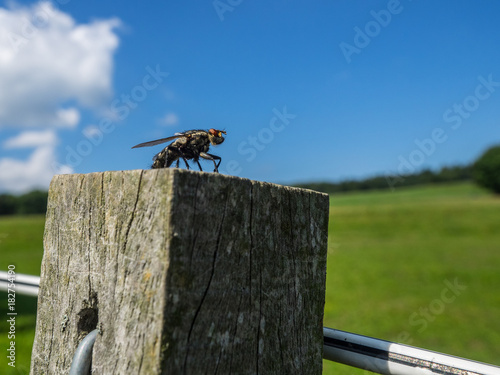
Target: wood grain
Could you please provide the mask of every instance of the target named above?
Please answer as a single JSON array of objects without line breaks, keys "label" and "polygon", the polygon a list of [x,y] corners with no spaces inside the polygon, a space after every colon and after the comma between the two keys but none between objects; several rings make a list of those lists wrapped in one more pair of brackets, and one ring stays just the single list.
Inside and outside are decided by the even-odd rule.
[{"label": "wood grain", "polygon": [[35,340],[30,374],[68,374],[74,352],[83,337],[96,327],[100,330],[93,352],[92,374],[321,374],[323,341],[322,326],[325,290],[328,213],[328,196],[317,192],[216,174],[173,169],[123,171],[55,176],[50,186]]}]

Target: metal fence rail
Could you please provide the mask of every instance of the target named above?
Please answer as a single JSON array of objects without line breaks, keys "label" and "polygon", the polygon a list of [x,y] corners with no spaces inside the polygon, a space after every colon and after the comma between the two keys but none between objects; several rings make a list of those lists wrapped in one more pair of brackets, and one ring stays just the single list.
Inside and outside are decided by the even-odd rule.
[{"label": "metal fence rail", "polygon": [[[324,359],[344,364],[380,374],[395,375],[430,375],[434,374],[447,375],[500,375],[500,367],[409,346],[329,328],[323,327],[324,343]],[[32,296],[38,296],[40,277],[15,273],[15,288],[9,287],[9,281],[10,275],[4,271],[0,271],[0,290],[5,291],[14,289],[16,293]]]},{"label": "metal fence rail", "polygon": [[409,346],[369,337],[324,327],[323,331],[324,339],[324,355],[325,359],[381,374],[418,375],[427,374],[456,375],[500,375],[500,367],[495,366],[444,354]]},{"label": "metal fence rail", "polygon": [[[38,293],[39,285],[40,281],[40,277],[30,275],[15,273],[14,278],[14,283],[12,283],[8,280],[12,278],[12,275],[10,275],[5,271],[0,271],[0,291],[5,291],[14,290],[16,294],[20,294],[37,297]],[[8,287],[13,284],[13,286]]]}]

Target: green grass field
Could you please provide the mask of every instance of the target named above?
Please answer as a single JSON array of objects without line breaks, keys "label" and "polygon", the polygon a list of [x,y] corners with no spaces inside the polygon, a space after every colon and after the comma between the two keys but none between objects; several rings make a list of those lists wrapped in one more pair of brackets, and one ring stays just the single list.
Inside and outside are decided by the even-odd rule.
[{"label": "green grass field", "polygon": [[[331,197],[327,287],[324,325],[330,327],[443,352],[490,363],[500,365],[500,271],[500,198],[492,196],[471,184],[460,184],[407,188],[393,191],[339,194]],[[39,274],[40,267],[44,218],[39,216],[0,218],[0,269],[5,270],[9,264],[15,264],[18,273]],[[33,335],[36,304],[35,299],[18,296],[16,305],[19,313],[16,342],[17,352],[17,369],[8,369],[6,356],[0,356],[0,374],[28,374]],[[365,371],[324,361],[324,374],[361,374]],[[5,317],[7,304],[6,294],[0,294],[0,313]],[[0,335],[0,348],[8,349],[6,334]],[[6,323],[2,318],[2,333]]]},{"label": "green grass field", "polygon": [[[14,265],[16,273],[39,275],[43,251],[43,244],[44,216],[8,216],[0,218],[0,270],[7,271],[9,265]],[[16,318],[16,368],[11,368],[5,355],[0,355],[0,374],[12,375],[16,374],[28,374],[35,326],[36,312],[36,298],[16,295],[16,310],[18,314]],[[9,340],[6,334],[7,330],[7,294],[0,291],[0,313],[1,319],[0,328],[0,348],[3,353],[7,353]]]},{"label": "green grass field", "polygon": [[[387,192],[348,193],[331,197],[327,285],[324,326],[407,344],[490,363],[500,365],[500,198],[492,196],[471,184],[459,184],[408,188]],[[324,374],[361,374],[365,371],[324,361]],[[450,288],[449,283],[459,285]]]}]

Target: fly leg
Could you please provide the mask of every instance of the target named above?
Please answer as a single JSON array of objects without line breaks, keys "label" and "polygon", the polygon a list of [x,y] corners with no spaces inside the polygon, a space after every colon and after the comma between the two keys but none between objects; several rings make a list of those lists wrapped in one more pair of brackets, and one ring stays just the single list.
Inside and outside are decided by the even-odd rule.
[{"label": "fly leg", "polygon": [[196,159],[196,163],[198,163],[198,169],[199,167],[201,172],[202,171],[203,173],[203,168],[202,170],[201,165],[199,161],[197,160],[199,159]]},{"label": "fly leg", "polygon": [[[181,154],[181,156],[185,163],[187,169],[189,170],[190,168],[186,158]],[[179,167],[180,158],[177,158],[176,163],[176,168],[180,168]]]},{"label": "fly leg", "polygon": [[186,158],[185,158],[183,154],[182,157],[185,163],[187,169],[189,170],[190,168]]},{"label": "fly leg", "polygon": [[203,170],[200,163],[199,162],[198,158],[195,158],[196,163],[197,163],[200,170],[200,171],[204,171]]},{"label": "fly leg", "polygon": [[170,167],[173,163],[175,160],[176,164],[176,168],[179,168],[180,159],[181,157],[184,161],[187,169],[189,170],[190,168],[186,158],[183,153],[179,148],[172,146],[168,146],[167,149],[167,153],[165,162],[165,166],[166,168]]},{"label": "fly leg", "polygon": [[[203,152],[201,152],[199,156],[207,160],[211,160],[214,162],[214,166],[215,166],[214,172],[218,173],[218,168],[221,162],[221,158],[218,156],[211,154]],[[215,161],[218,160],[218,162]]]},{"label": "fly leg", "polygon": [[183,161],[184,160],[187,170],[191,169],[190,168],[189,164],[188,163],[187,158],[190,158],[188,157],[190,156],[186,157],[181,149],[177,149],[181,158],[182,157]]},{"label": "fly leg", "polygon": [[175,147],[171,146],[167,146],[165,150],[166,152],[166,156],[164,162],[164,168],[168,168],[172,165],[175,160],[176,164],[176,167],[179,167],[179,150]]},{"label": "fly leg", "polygon": [[[181,156],[183,159],[188,170],[190,169],[189,164],[187,162],[186,158],[183,156]],[[176,161],[176,168],[179,168],[180,158],[177,158]],[[171,165],[173,161],[171,162],[170,162],[169,166]]]}]

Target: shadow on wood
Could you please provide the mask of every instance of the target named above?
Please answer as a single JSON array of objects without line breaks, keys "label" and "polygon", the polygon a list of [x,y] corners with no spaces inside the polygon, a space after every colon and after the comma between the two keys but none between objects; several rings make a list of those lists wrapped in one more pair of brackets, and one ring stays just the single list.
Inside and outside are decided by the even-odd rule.
[{"label": "shadow on wood", "polygon": [[31,366],[31,374],[64,374],[68,372],[75,349],[83,337],[96,327],[100,330],[93,352],[92,371],[97,374],[193,374],[203,373],[236,374],[272,373],[279,374],[321,374],[323,342],[322,323],[325,293],[328,210],[328,195],[310,191],[215,174],[173,169],[125,171],[55,176],[50,186],[38,307],[37,326]]}]

